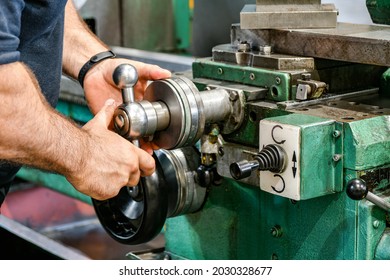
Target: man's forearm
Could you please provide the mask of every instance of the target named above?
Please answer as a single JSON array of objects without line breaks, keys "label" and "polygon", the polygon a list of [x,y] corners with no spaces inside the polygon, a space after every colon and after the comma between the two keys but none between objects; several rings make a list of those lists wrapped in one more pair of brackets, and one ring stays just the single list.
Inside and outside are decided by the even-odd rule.
[{"label": "man's forearm", "polygon": [[62,116],[49,106],[45,100],[33,75],[23,63],[17,62],[0,66],[0,159],[36,167],[64,175],[77,190],[94,198],[102,200],[115,196],[124,185],[133,186],[137,184],[141,173],[150,176],[154,170],[154,160],[149,154],[133,145],[122,137],[107,129],[114,115],[115,105],[114,100],[107,100],[96,116],[81,128]]},{"label": "man's forearm", "polygon": [[31,165],[43,169],[61,173],[67,173],[76,172],[72,169],[82,166],[83,153],[86,149],[87,141],[85,136],[86,132],[77,127],[57,113],[49,106],[40,92],[39,87],[34,77],[29,72],[28,68],[21,63],[13,63],[6,65],[0,65],[0,99],[2,104],[0,112],[0,158],[23,164]]},{"label": "man's forearm", "polygon": [[100,52],[106,51],[109,48],[95,36],[88,28],[78,14],[73,4],[72,0],[68,0],[66,7],[65,14],[64,46],[63,57],[63,72],[76,79],[82,66],[94,55]]}]

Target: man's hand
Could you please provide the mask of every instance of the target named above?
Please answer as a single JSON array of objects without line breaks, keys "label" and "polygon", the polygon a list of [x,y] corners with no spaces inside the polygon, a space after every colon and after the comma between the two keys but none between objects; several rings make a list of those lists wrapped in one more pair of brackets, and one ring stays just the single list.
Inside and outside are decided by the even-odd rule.
[{"label": "man's hand", "polygon": [[[108,59],[103,61],[90,70],[85,77],[84,84],[85,96],[89,107],[92,113],[95,114],[101,109],[106,100],[111,99],[115,100],[117,106],[118,105],[122,104],[122,99],[121,92],[114,83],[112,76],[114,71],[119,64],[127,63],[132,65],[137,69],[138,75],[138,81],[135,87],[135,100],[142,100],[148,81],[169,78],[172,74],[167,70],[163,69],[155,65],[147,64],[140,62],[123,59]],[[154,150],[159,148],[153,144],[153,143],[141,141],[141,147],[151,155]]]},{"label": "man's hand", "polygon": [[[119,105],[122,101],[120,90],[113,83],[112,75],[116,67],[121,64],[127,63],[132,65],[137,69],[139,80],[135,88],[136,96],[136,100],[141,100],[148,81],[169,78],[172,74],[167,70],[163,69],[158,66],[130,60],[117,58],[118,59],[107,59],[99,63],[89,70],[84,79],[84,84],[85,96],[92,114],[98,113],[107,99],[114,99]],[[66,6],[65,17],[64,39],[63,60],[63,71],[71,77],[77,78],[80,70],[85,63],[92,56],[103,51],[107,51],[108,47],[94,34],[89,29],[77,12],[72,1],[68,1]]]},{"label": "man's hand", "polygon": [[155,167],[155,163],[153,157],[143,150],[136,147],[128,141],[107,128],[112,119],[116,107],[114,100],[110,99],[105,102],[102,108],[91,121],[90,121],[82,128],[89,134],[85,155],[88,155],[84,160],[80,161],[80,166],[75,169],[75,172],[66,176],[68,180],[77,190],[94,198],[100,200],[108,199],[118,194],[119,190],[124,186],[133,186],[137,185],[141,176],[147,176],[153,174]]},{"label": "man's hand", "polygon": [[127,63],[132,65],[137,69],[138,75],[138,81],[135,87],[135,100],[142,100],[144,92],[147,86],[148,81],[169,78],[172,74],[167,70],[163,69],[158,66],[125,59],[108,59],[103,61],[91,69],[85,76],[84,84],[85,96],[89,107],[92,113],[95,114],[100,110],[107,99],[114,99],[119,104],[123,103],[120,90],[118,89],[113,81],[112,75],[116,67],[122,64]]}]

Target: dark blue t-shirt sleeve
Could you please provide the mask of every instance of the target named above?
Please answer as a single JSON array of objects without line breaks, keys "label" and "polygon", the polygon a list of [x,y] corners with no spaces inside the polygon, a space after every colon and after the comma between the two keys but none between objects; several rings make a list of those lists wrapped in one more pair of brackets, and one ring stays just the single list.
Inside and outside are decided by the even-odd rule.
[{"label": "dark blue t-shirt sleeve", "polygon": [[0,65],[15,62],[20,60],[20,54],[18,50],[21,21],[21,17],[24,6],[24,0],[0,0]]}]

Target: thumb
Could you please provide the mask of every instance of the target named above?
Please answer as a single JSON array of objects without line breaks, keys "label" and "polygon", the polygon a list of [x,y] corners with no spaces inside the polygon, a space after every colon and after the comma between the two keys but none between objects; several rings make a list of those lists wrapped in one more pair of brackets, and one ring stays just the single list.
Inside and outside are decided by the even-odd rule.
[{"label": "thumb", "polygon": [[111,99],[108,99],[98,113],[95,115],[94,120],[98,122],[98,123],[102,125],[106,128],[108,128],[113,118],[116,107],[115,104],[115,100]]}]

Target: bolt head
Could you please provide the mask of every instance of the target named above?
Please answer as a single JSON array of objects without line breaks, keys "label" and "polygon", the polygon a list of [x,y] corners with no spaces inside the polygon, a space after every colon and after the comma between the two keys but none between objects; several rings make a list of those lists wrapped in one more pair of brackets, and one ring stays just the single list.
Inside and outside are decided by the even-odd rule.
[{"label": "bolt head", "polygon": [[247,52],[251,50],[251,47],[249,43],[243,42],[244,43],[240,43],[238,46],[238,50],[242,52]]},{"label": "bolt head", "polygon": [[266,46],[260,46],[260,53],[263,55],[271,55],[272,51],[272,47],[268,45],[264,45]]},{"label": "bolt head", "polygon": [[272,236],[276,238],[280,238],[282,235],[283,234],[281,226],[277,225],[276,225],[270,229],[272,230],[270,231]]},{"label": "bolt head", "polygon": [[335,130],[333,133],[333,137],[337,138],[341,136],[341,132],[339,130]]},{"label": "bolt head", "polygon": [[301,76],[302,80],[303,80],[307,81],[311,79],[311,73],[302,73]]},{"label": "bolt head", "polygon": [[336,154],[334,155],[333,156],[333,161],[337,162],[341,160],[342,156],[340,154]]},{"label": "bolt head", "polygon": [[380,225],[380,221],[376,220],[373,222],[373,227],[377,229],[377,227],[378,229]]}]

